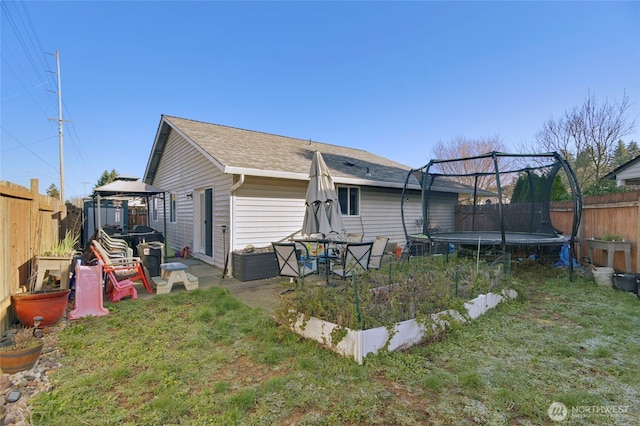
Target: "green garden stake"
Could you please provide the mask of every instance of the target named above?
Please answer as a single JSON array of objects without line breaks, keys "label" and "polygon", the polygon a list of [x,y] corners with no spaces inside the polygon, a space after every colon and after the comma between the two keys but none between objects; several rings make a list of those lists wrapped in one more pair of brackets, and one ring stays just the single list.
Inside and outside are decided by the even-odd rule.
[{"label": "green garden stake", "polygon": [[354,293],[356,306],[357,320],[362,330],[361,318],[361,315],[360,310],[358,293],[356,275],[355,273],[353,276],[354,289]]}]

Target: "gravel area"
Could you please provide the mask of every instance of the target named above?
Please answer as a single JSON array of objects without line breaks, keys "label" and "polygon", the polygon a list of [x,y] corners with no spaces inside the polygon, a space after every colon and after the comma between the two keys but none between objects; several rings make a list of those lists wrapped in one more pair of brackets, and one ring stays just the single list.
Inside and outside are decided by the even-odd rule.
[{"label": "gravel area", "polygon": [[[60,366],[61,353],[58,343],[57,333],[68,325],[65,318],[59,323],[53,326],[42,328],[44,345],[40,357],[32,369],[12,374],[2,374],[0,381],[0,400],[4,417],[0,424],[5,426],[10,425],[23,426],[32,424],[29,399],[41,392],[50,391],[53,386],[49,378],[54,369]],[[20,396],[15,402],[9,402],[11,393],[18,391],[11,396]]]}]

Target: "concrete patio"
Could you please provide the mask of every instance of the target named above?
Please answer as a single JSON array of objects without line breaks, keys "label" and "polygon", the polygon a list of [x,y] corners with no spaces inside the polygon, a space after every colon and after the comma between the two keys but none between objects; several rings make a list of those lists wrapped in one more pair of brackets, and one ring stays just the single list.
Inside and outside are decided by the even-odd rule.
[{"label": "concrete patio", "polygon": [[[250,307],[260,307],[270,314],[272,314],[279,304],[281,300],[279,293],[287,288],[283,283],[287,282],[289,278],[283,277],[276,277],[267,279],[242,282],[233,277],[222,278],[222,269],[208,264],[194,258],[183,259],[181,258],[169,258],[167,262],[180,262],[189,266],[188,272],[198,278],[200,289],[206,289],[213,286],[216,286],[229,289],[232,294]],[[143,288],[138,288],[138,297],[144,299],[155,297],[156,293],[150,294]],[[170,294],[186,291],[184,286],[180,283],[172,286]],[[305,284],[313,282],[316,277],[309,277],[305,280]]]}]

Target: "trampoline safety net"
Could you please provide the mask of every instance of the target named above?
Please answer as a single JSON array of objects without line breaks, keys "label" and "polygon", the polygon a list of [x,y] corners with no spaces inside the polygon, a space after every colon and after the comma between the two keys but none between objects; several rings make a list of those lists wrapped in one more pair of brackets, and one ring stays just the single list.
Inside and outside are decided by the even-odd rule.
[{"label": "trampoline safety net", "polygon": [[[516,247],[524,253],[543,250],[559,252],[562,246],[569,245],[573,257],[575,239],[581,219],[582,207],[582,196],[575,174],[567,162],[559,153],[517,154],[491,152],[486,154],[467,158],[432,160],[425,166],[410,171],[405,182],[401,204],[403,223],[406,239],[412,244],[420,244],[481,247],[485,250],[499,251],[505,256],[509,248],[513,252]],[[408,233],[409,226],[405,222],[404,206],[405,194],[414,178],[420,183],[422,195],[422,234]],[[551,209],[557,201],[562,208]]]}]

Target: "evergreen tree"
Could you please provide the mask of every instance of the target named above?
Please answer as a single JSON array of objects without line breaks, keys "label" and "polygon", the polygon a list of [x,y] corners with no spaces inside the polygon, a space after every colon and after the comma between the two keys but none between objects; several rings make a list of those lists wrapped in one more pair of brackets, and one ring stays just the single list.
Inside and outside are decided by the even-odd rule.
[{"label": "evergreen tree", "polygon": [[611,168],[612,170],[620,166],[625,164],[640,155],[640,148],[637,142],[632,141],[625,145],[624,141],[620,139],[617,144],[611,159]]},{"label": "evergreen tree", "polygon": [[635,158],[640,155],[640,147],[637,142],[633,141],[632,141],[627,145],[627,149],[629,156],[629,160],[631,160]]},{"label": "evergreen tree", "polygon": [[550,201],[554,202],[555,201],[561,201],[566,200],[568,195],[568,191],[560,175],[556,174],[551,188]]},{"label": "evergreen tree", "polygon": [[627,147],[622,139],[620,139],[617,144],[612,157],[612,161],[611,168],[614,169],[629,161],[631,158]]},{"label": "evergreen tree", "polygon": [[93,189],[114,181],[116,180],[118,176],[118,172],[114,169],[112,169],[111,172],[105,170],[100,177],[97,182]]},{"label": "evergreen tree", "polygon": [[[533,202],[538,202],[546,200],[548,195],[550,201],[560,201],[565,199],[568,192],[566,187],[560,176],[556,174],[550,189],[548,185],[550,176],[540,176],[531,172],[531,179],[533,186],[534,194],[532,200],[531,193],[531,186],[528,174],[522,174],[516,182],[511,200],[512,203],[524,202],[522,203]],[[551,193],[547,195],[549,188]]]},{"label": "evergreen tree", "polygon": [[46,191],[46,195],[47,195],[50,197],[58,199],[60,198],[60,195],[59,190],[56,185],[52,183],[48,188]]}]

